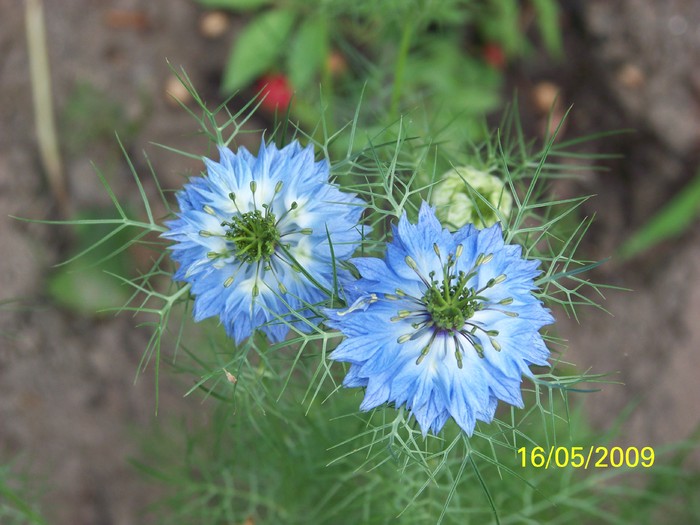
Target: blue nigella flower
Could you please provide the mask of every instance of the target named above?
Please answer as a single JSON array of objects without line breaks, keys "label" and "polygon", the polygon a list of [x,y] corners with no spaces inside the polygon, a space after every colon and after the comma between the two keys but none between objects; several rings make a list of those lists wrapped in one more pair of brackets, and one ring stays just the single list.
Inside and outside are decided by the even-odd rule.
[{"label": "blue nigella flower", "polygon": [[491,422],[499,399],[522,408],[521,383],[523,375],[530,376],[529,365],[546,365],[549,352],[538,330],[554,321],[549,312],[533,294],[539,261],[522,259],[521,246],[505,244],[499,224],[480,230],[468,225],[453,233],[442,228],[432,209],[425,202],[420,209],[418,223],[413,225],[403,216],[393,231],[393,240],[388,244],[385,259],[369,258],[351,259],[362,276],[354,285],[353,303],[347,310],[330,310],[328,325],[343,332],[346,338],[330,356],[333,360],[351,363],[343,386],[366,388],[361,410],[369,410],[384,403],[408,407],[425,435],[430,430],[437,435],[450,416],[470,436],[477,420]]},{"label": "blue nigella flower", "polygon": [[[279,319],[289,313],[289,308],[304,311],[304,303],[311,304],[320,301],[325,295],[316,285],[329,289],[333,287],[333,265],[330,239],[334,258],[345,259],[352,255],[361,238],[357,224],[363,209],[363,202],[352,194],[344,193],[329,181],[329,165],[327,161],[315,162],[312,145],[304,149],[295,141],[281,149],[262,143],[257,158],[242,146],[236,154],[224,147],[219,148],[220,162],[204,158],[208,176],[192,178],[177,195],[180,211],[177,219],[165,223],[170,230],[162,236],[176,242],[170,247],[173,259],[180,265],[173,279],[189,282],[194,296],[194,320],[219,316],[229,336],[240,342],[259,327],[274,342],[283,340],[290,327]],[[287,322],[291,324],[295,318],[287,317]]]}]

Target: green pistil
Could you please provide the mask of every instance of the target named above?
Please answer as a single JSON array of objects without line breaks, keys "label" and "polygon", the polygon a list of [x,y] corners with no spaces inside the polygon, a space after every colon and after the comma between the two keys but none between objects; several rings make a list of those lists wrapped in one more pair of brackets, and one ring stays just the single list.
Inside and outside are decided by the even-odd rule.
[{"label": "green pistil", "polygon": [[[433,334],[429,342],[422,350],[415,364],[420,364],[429,352],[438,331],[447,332],[454,340],[457,365],[461,369],[463,362],[462,355],[465,350],[464,342],[468,343],[482,359],[485,355],[483,346],[475,336],[478,329],[482,331],[489,339],[494,349],[500,352],[501,346],[495,338],[499,335],[498,330],[487,330],[469,321],[477,311],[484,309],[493,309],[488,299],[481,295],[484,291],[504,282],[508,276],[502,274],[490,279],[484,287],[477,289],[467,284],[478,274],[478,267],[492,260],[493,254],[480,254],[469,272],[460,271],[455,273],[456,262],[462,254],[464,248],[459,244],[454,254],[448,255],[446,263],[443,264],[441,281],[435,278],[435,272],[431,272],[427,278],[421,274],[415,261],[408,255],[405,259],[407,264],[420,278],[428,288],[420,300],[431,319],[411,325],[417,332],[402,335],[396,340],[400,344],[417,338],[428,329],[433,329]],[[401,309],[390,321],[397,322],[420,313]],[[397,300],[407,295],[397,288],[395,296],[386,295],[388,299]],[[498,304],[507,305],[513,302],[512,298],[502,299]],[[438,246],[434,244],[434,252],[443,260]],[[514,312],[498,310],[506,315],[517,316]]]},{"label": "green pistil", "polygon": [[464,326],[466,321],[473,316],[476,311],[480,309],[480,304],[474,289],[466,287],[467,275],[463,272],[459,272],[458,276],[447,275],[442,283],[432,280],[428,289],[425,293],[422,300],[435,325],[441,329],[450,331],[459,330]]},{"label": "green pistil", "polygon": [[228,227],[225,236],[226,240],[231,241],[235,247],[235,256],[241,260],[248,263],[258,262],[262,260],[269,261],[274,253],[280,238],[280,234],[276,227],[276,218],[267,208],[265,216],[258,210],[252,211],[235,216],[229,221],[223,221],[222,226]]}]

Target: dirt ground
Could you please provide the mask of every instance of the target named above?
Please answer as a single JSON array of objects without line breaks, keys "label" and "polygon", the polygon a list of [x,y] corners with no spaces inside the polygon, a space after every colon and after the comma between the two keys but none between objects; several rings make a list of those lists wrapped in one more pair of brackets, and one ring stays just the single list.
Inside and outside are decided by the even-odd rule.
[{"label": "dirt ground", "polygon": [[[20,302],[0,307],[0,463],[16,461],[47,489],[41,500],[49,522],[58,525],[124,525],[144,522],[142,510],[157,495],[126,462],[139,451],[132,434],[150,424],[154,416],[154,389],[151,371],[133,383],[148,333],[134,329],[130,317],[85,317],[58,307],[46,296],[45,285],[51,266],[68,256],[71,237],[55,228],[9,220],[8,215],[55,219],[59,211],[43,179],[34,127],[22,4],[17,0],[0,0],[0,300],[19,298]],[[598,142],[597,151],[623,154],[621,159],[605,161],[608,171],[584,174],[575,190],[597,194],[585,211],[598,214],[586,247],[592,258],[604,258],[696,173],[700,158],[700,4],[696,0],[563,1],[567,60],[557,64],[534,59],[512,67],[509,73],[525,95],[541,80],[560,85],[563,103],[575,105],[566,136],[628,127],[637,131]],[[200,8],[188,0],[74,0],[70,2],[46,0],[47,33],[56,111],[63,138],[88,135],[70,147],[63,143],[64,165],[74,209],[109,204],[90,163],[103,167],[122,199],[134,199],[127,167],[120,159],[111,132],[75,129],[82,123],[62,117],[79,87],[87,85],[120,111],[121,125],[131,129],[127,145],[136,158],[144,147],[167,186],[199,165],[149,145],[150,141],[194,151],[191,134],[195,129],[190,117],[167,102],[165,87],[169,73],[165,58],[184,67],[206,98],[215,99],[218,79],[231,42],[243,21],[233,19],[222,37],[208,40],[199,33]],[[581,311],[580,325],[563,317],[558,328],[571,345],[566,359],[596,373],[613,371],[624,385],[608,385],[587,405],[598,428],[608,428],[618,411],[633,402],[639,404],[623,428],[622,439],[631,444],[656,445],[685,437],[699,424],[700,314],[700,231],[696,227],[625,265],[610,261],[594,278],[635,291],[610,293],[605,306],[614,316],[594,311]],[[187,386],[163,373],[159,418],[190,416],[199,410],[199,400],[182,397]]]}]

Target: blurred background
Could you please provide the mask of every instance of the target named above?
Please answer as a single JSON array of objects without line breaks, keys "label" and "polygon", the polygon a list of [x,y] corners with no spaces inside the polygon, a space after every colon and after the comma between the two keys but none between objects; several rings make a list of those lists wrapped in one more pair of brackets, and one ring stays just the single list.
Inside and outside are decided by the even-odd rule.
[{"label": "blurred background", "polygon": [[[700,421],[700,234],[696,217],[700,209],[700,3],[695,0],[600,0],[389,2],[379,9],[370,2],[291,2],[255,0],[44,0],[0,0],[0,466],[0,476],[17,476],[12,486],[25,485],[49,522],[60,525],[144,523],[143,510],[160,495],[127,461],[142,454],[140,443],[155,423],[154,379],[151,367],[134,381],[149,334],[127,315],[95,314],[96,310],[124,302],[125,290],[91,264],[110,251],[55,267],[105,234],[98,228],[73,228],[18,221],[8,216],[50,220],[111,216],[110,200],[94,171],[98,167],[126,207],[138,207],[139,196],[115,133],[140,173],[149,174],[144,150],[164,188],[179,187],[184,176],[199,173],[201,163],[156,147],[152,142],[203,155],[209,150],[184,108],[192,101],[172,72],[182,67],[206,102],[217,105],[237,90],[230,107],[239,107],[262,90],[268,96],[238,142],[256,149],[261,131],[291,102],[291,116],[310,128],[320,119],[319,82],[335,129],[351,118],[363,89],[365,121],[393,118],[420,105],[434,129],[456,118],[463,119],[463,133],[479,141],[482,114],[495,124],[514,95],[526,134],[538,141],[573,107],[560,132],[560,140],[619,130],[581,145],[576,178],[555,182],[558,195],[596,194],[581,210],[581,217],[597,216],[580,250],[590,259],[608,259],[593,278],[633,291],[609,293],[602,305],[608,311],[581,310],[577,321],[560,312],[557,331],[570,343],[565,360],[620,382],[588,397],[586,408],[594,426],[603,432],[618,424],[621,444],[655,447],[690,436]],[[206,425],[200,399],[182,396],[192,380],[162,373],[158,420]],[[150,254],[134,247],[108,263],[110,270],[146,267]],[[154,196],[156,187],[148,180],[145,190]],[[121,245],[118,236],[106,245]]]}]

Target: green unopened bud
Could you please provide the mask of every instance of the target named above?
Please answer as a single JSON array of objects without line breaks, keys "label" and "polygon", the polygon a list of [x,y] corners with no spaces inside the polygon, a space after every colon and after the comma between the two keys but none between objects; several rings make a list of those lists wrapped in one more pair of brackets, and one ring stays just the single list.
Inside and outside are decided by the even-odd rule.
[{"label": "green unopened bud", "polygon": [[441,182],[436,185],[432,194],[431,202],[436,208],[436,215],[443,222],[456,229],[460,228],[467,224],[472,224],[479,228],[489,227],[499,221],[498,211],[504,218],[510,214],[512,207],[512,197],[509,189],[503,180],[495,176],[468,166],[454,167],[444,174]]}]

